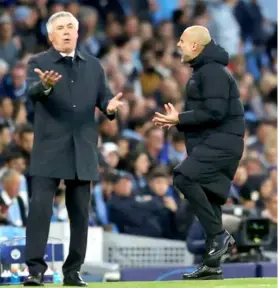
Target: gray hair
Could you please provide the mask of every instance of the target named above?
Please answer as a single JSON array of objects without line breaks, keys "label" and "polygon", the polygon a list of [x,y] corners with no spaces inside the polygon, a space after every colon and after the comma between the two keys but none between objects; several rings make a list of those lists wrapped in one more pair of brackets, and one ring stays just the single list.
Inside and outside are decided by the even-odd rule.
[{"label": "gray hair", "polygon": [[59,18],[65,17],[69,17],[73,19],[73,22],[77,29],[78,29],[79,25],[79,23],[77,19],[69,12],[63,11],[59,11],[61,12],[54,13],[48,20],[46,24],[46,26],[48,34],[52,32],[52,25],[55,20]]},{"label": "gray hair", "polygon": [[2,175],[1,174],[0,182],[3,184],[10,180],[11,179],[17,176],[20,176],[19,172],[15,171],[17,170],[6,168]]}]

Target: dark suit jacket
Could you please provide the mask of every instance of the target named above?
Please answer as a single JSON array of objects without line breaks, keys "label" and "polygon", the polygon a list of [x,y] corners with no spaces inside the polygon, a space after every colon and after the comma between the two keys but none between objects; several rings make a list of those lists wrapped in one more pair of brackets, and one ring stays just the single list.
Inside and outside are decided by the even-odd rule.
[{"label": "dark suit jacket", "polygon": [[[113,96],[107,84],[104,72],[98,60],[92,56],[82,54],[77,50],[72,68],[69,68],[61,54],[52,48],[47,51],[34,56],[29,60],[28,69],[28,88],[29,96],[35,104],[35,114],[34,129],[35,133],[33,150],[31,156],[31,161],[30,174],[53,178],[68,179],[74,179],[77,175],[80,180],[98,180],[98,171],[97,142],[98,136],[94,113],[96,106],[106,115],[106,109],[109,101]],[[36,67],[44,71],[49,70],[53,70],[61,74],[62,78],[52,89],[50,94],[46,95],[43,86],[34,70]],[[112,120],[116,115],[107,115]]]}]

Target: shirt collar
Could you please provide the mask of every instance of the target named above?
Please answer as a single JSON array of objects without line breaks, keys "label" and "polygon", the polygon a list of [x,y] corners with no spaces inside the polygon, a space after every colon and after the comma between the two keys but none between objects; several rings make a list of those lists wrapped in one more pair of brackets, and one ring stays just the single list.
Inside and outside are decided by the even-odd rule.
[{"label": "shirt collar", "polygon": [[60,54],[64,57],[68,56],[69,57],[73,57],[74,59],[75,54],[75,50],[73,51],[69,54],[64,53],[60,52]]}]

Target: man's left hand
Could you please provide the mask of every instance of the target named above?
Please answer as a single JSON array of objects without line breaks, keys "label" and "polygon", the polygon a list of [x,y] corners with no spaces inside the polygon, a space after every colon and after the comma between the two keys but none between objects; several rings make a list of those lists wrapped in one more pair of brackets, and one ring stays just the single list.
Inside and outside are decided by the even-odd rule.
[{"label": "man's left hand", "polygon": [[155,116],[152,121],[153,121],[156,126],[159,126],[164,128],[166,127],[170,128],[173,126],[177,125],[179,122],[179,116],[178,118],[179,113],[174,106],[170,103],[164,105],[166,111],[166,115],[162,114],[158,112],[155,112]]},{"label": "man's left hand", "polygon": [[122,105],[124,105],[124,102],[120,100],[123,95],[123,93],[118,93],[115,97],[110,100],[107,107],[107,113],[110,115],[115,114]]}]

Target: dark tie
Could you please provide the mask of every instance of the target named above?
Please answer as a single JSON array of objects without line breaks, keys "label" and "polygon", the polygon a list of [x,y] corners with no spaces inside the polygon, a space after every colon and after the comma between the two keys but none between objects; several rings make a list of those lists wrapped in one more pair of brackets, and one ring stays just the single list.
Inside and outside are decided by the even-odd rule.
[{"label": "dark tie", "polygon": [[73,61],[73,57],[69,56],[65,56],[64,59],[64,60],[66,64],[67,65],[69,66],[67,67],[72,67]]}]

